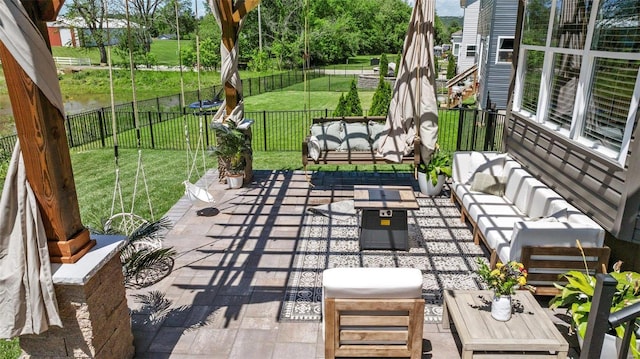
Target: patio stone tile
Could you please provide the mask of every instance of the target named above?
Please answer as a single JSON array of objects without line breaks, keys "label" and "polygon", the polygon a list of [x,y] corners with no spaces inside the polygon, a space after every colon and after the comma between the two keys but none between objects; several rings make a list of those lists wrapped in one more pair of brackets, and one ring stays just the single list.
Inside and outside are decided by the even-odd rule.
[{"label": "patio stone tile", "polygon": [[241,322],[244,316],[244,308],[239,305],[232,305],[228,306],[209,306],[207,311],[199,314],[202,315],[206,314],[206,317],[194,326],[194,328],[226,329],[236,329],[240,328]]},{"label": "patio stone tile", "polygon": [[277,342],[292,343],[310,343],[315,344],[318,338],[319,332],[321,336],[322,331],[320,329],[321,323],[312,323],[307,322],[303,323],[280,323],[278,333]]},{"label": "patio stone tile", "polygon": [[292,343],[284,342],[286,343],[276,342],[272,358],[286,359],[314,358],[316,351],[315,344],[301,343]]},{"label": "patio stone tile", "polygon": [[280,302],[284,295],[283,291],[254,291],[249,303],[245,305],[246,310],[245,315],[245,320],[249,317],[263,317],[273,319],[277,318],[280,307]]},{"label": "patio stone tile", "polygon": [[185,337],[184,342],[182,343],[178,352],[183,349],[188,341],[189,346],[195,338],[195,335],[185,335],[185,327],[163,327],[158,332],[153,342],[149,348],[149,352],[167,353],[171,353],[176,350],[176,346],[183,336]]},{"label": "patio stone tile", "polygon": [[275,346],[275,331],[271,330],[243,329],[239,329],[237,333],[235,341],[229,357],[231,359],[265,358],[272,358],[272,354]]},{"label": "patio stone tile", "polygon": [[197,331],[197,335],[192,345],[191,352],[194,353],[200,353],[209,355],[212,358],[228,358],[231,352],[236,336],[237,330],[224,329],[203,328]]}]

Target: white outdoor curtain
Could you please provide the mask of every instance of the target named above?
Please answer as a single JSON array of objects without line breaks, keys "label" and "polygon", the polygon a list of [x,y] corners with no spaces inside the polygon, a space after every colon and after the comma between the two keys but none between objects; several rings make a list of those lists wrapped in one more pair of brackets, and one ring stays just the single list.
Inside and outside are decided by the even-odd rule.
[{"label": "white outdoor curtain", "polygon": [[46,234],[35,196],[26,177],[26,171],[18,142],[15,147],[0,201],[0,260],[0,338],[7,339],[26,334],[39,334],[47,330],[49,325],[62,326],[51,276]]},{"label": "white outdoor curtain", "polygon": [[436,146],[438,127],[438,106],[436,96],[433,43],[435,10],[435,0],[416,0],[404,45],[401,63],[397,65],[398,70],[396,81],[385,126],[385,133],[380,140],[379,155],[392,162],[401,162],[404,155],[408,155],[413,150],[413,142],[418,130],[421,141],[420,152],[420,157],[427,163]]},{"label": "white outdoor curtain", "polygon": [[[237,124],[243,120],[244,114],[243,92],[242,83],[239,76],[238,67],[238,62],[239,58],[238,49],[239,41],[236,41],[232,50],[229,51],[221,40],[220,50],[221,48],[221,79],[223,86],[228,82],[236,89],[238,96],[238,102],[236,106],[229,115],[226,112],[226,98],[214,116],[213,121],[223,122],[227,116]],[[222,9],[220,9],[218,0],[209,0],[210,7],[214,15],[221,30],[222,30]],[[244,22],[243,16],[237,30],[238,34],[241,30]]]},{"label": "white outdoor curtain", "polygon": [[[59,314],[52,280],[46,234],[35,196],[26,178],[26,172],[19,145],[16,144],[0,201],[0,282],[0,338],[9,338],[26,334],[39,334],[47,330],[49,325],[62,326]],[[52,104],[64,115],[64,109],[55,66],[53,59],[44,39],[31,20],[19,0],[5,0],[0,3],[0,40],[32,80],[42,91]]]}]

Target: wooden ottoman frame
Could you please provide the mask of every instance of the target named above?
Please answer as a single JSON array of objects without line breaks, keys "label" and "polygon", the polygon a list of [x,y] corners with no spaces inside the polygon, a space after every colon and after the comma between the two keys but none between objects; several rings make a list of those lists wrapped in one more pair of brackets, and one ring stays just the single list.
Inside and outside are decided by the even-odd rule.
[{"label": "wooden ottoman frame", "polygon": [[332,359],[337,356],[354,357],[409,357],[413,359],[421,358],[424,315],[424,299],[357,299],[325,298],[325,359]]}]

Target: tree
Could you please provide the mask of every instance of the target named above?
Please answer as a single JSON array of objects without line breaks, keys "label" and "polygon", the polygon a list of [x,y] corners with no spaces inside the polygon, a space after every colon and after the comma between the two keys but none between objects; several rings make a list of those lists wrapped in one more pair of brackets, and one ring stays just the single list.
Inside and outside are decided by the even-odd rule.
[{"label": "tree", "polygon": [[381,78],[383,78],[388,75],[389,67],[389,65],[387,57],[385,53],[383,53],[380,58],[379,69],[379,74]]},{"label": "tree", "polygon": [[[180,37],[182,38],[194,32],[196,25],[196,20],[191,8],[191,2],[188,0],[168,0],[164,6],[157,12],[157,19],[154,23],[154,27],[150,31],[152,38],[162,34],[177,34],[177,24],[180,28]],[[176,5],[178,14],[176,23]]]},{"label": "tree", "polygon": [[448,58],[447,75],[446,74],[447,79],[449,79],[453,78],[456,74],[456,60],[454,55],[450,52],[449,53],[447,57]]},{"label": "tree", "polygon": [[435,15],[434,26],[434,41],[436,45],[440,45],[451,42],[450,41],[450,33],[445,27],[442,21],[439,16]]},{"label": "tree", "polygon": [[157,19],[156,13],[160,7],[166,0],[125,0],[125,7],[127,7],[131,17],[131,20],[137,23],[141,30],[138,36],[140,36],[144,39],[142,42],[145,53],[150,52],[151,38],[150,30],[154,28],[155,23]]},{"label": "tree", "polygon": [[67,17],[81,17],[84,21],[86,25],[88,38],[84,42],[85,47],[90,43],[94,43],[98,48],[100,55],[100,63],[105,64],[108,62],[106,47],[108,44],[108,35],[105,28],[106,26],[107,7],[108,1],[104,0],[72,0],[68,7]]},{"label": "tree", "polygon": [[391,102],[392,92],[390,84],[381,76],[379,80],[378,86],[374,94],[372,101],[371,109],[369,111],[369,116],[386,116]]},{"label": "tree", "polygon": [[357,89],[357,84],[356,79],[353,79],[351,83],[350,89],[345,99],[346,105],[346,112],[349,113],[345,116],[362,116],[363,112]]},{"label": "tree", "polygon": [[338,104],[333,114],[334,117],[338,117],[349,116],[346,112],[346,105],[347,107],[346,99],[343,93],[342,93],[339,99]]}]

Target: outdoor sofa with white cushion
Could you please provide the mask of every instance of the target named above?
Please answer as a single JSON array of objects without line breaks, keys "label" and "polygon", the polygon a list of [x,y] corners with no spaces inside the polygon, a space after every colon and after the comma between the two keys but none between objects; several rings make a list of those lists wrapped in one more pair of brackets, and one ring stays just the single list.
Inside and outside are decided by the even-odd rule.
[{"label": "outdoor sofa with white cushion", "polygon": [[[366,164],[389,163],[387,160],[377,155],[379,139],[384,131],[386,117],[381,116],[363,117],[336,117],[314,118],[308,136],[302,141],[302,163],[305,168],[309,164]],[[402,163],[412,163],[417,166],[420,162],[419,151],[413,151],[405,153],[402,159]],[[418,148],[420,139],[416,136],[412,148]]]},{"label": "outdoor sofa with white cushion", "polygon": [[457,201],[460,206],[462,220],[468,219],[474,228],[474,241],[477,245],[482,240],[491,253],[490,263],[492,267],[499,261],[505,263],[509,261],[523,262],[531,274],[540,274],[541,281],[539,285],[551,287],[553,282],[557,282],[558,275],[570,269],[584,270],[584,265],[575,240],[579,240],[586,253],[590,268],[594,271],[601,271],[602,264],[606,265],[609,257],[609,248],[604,247],[604,230],[597,223],[570,204],[553,190],[532,175],[516,161],[504,153],[468,151],[454,153],[452,171],[452,200]]}]

